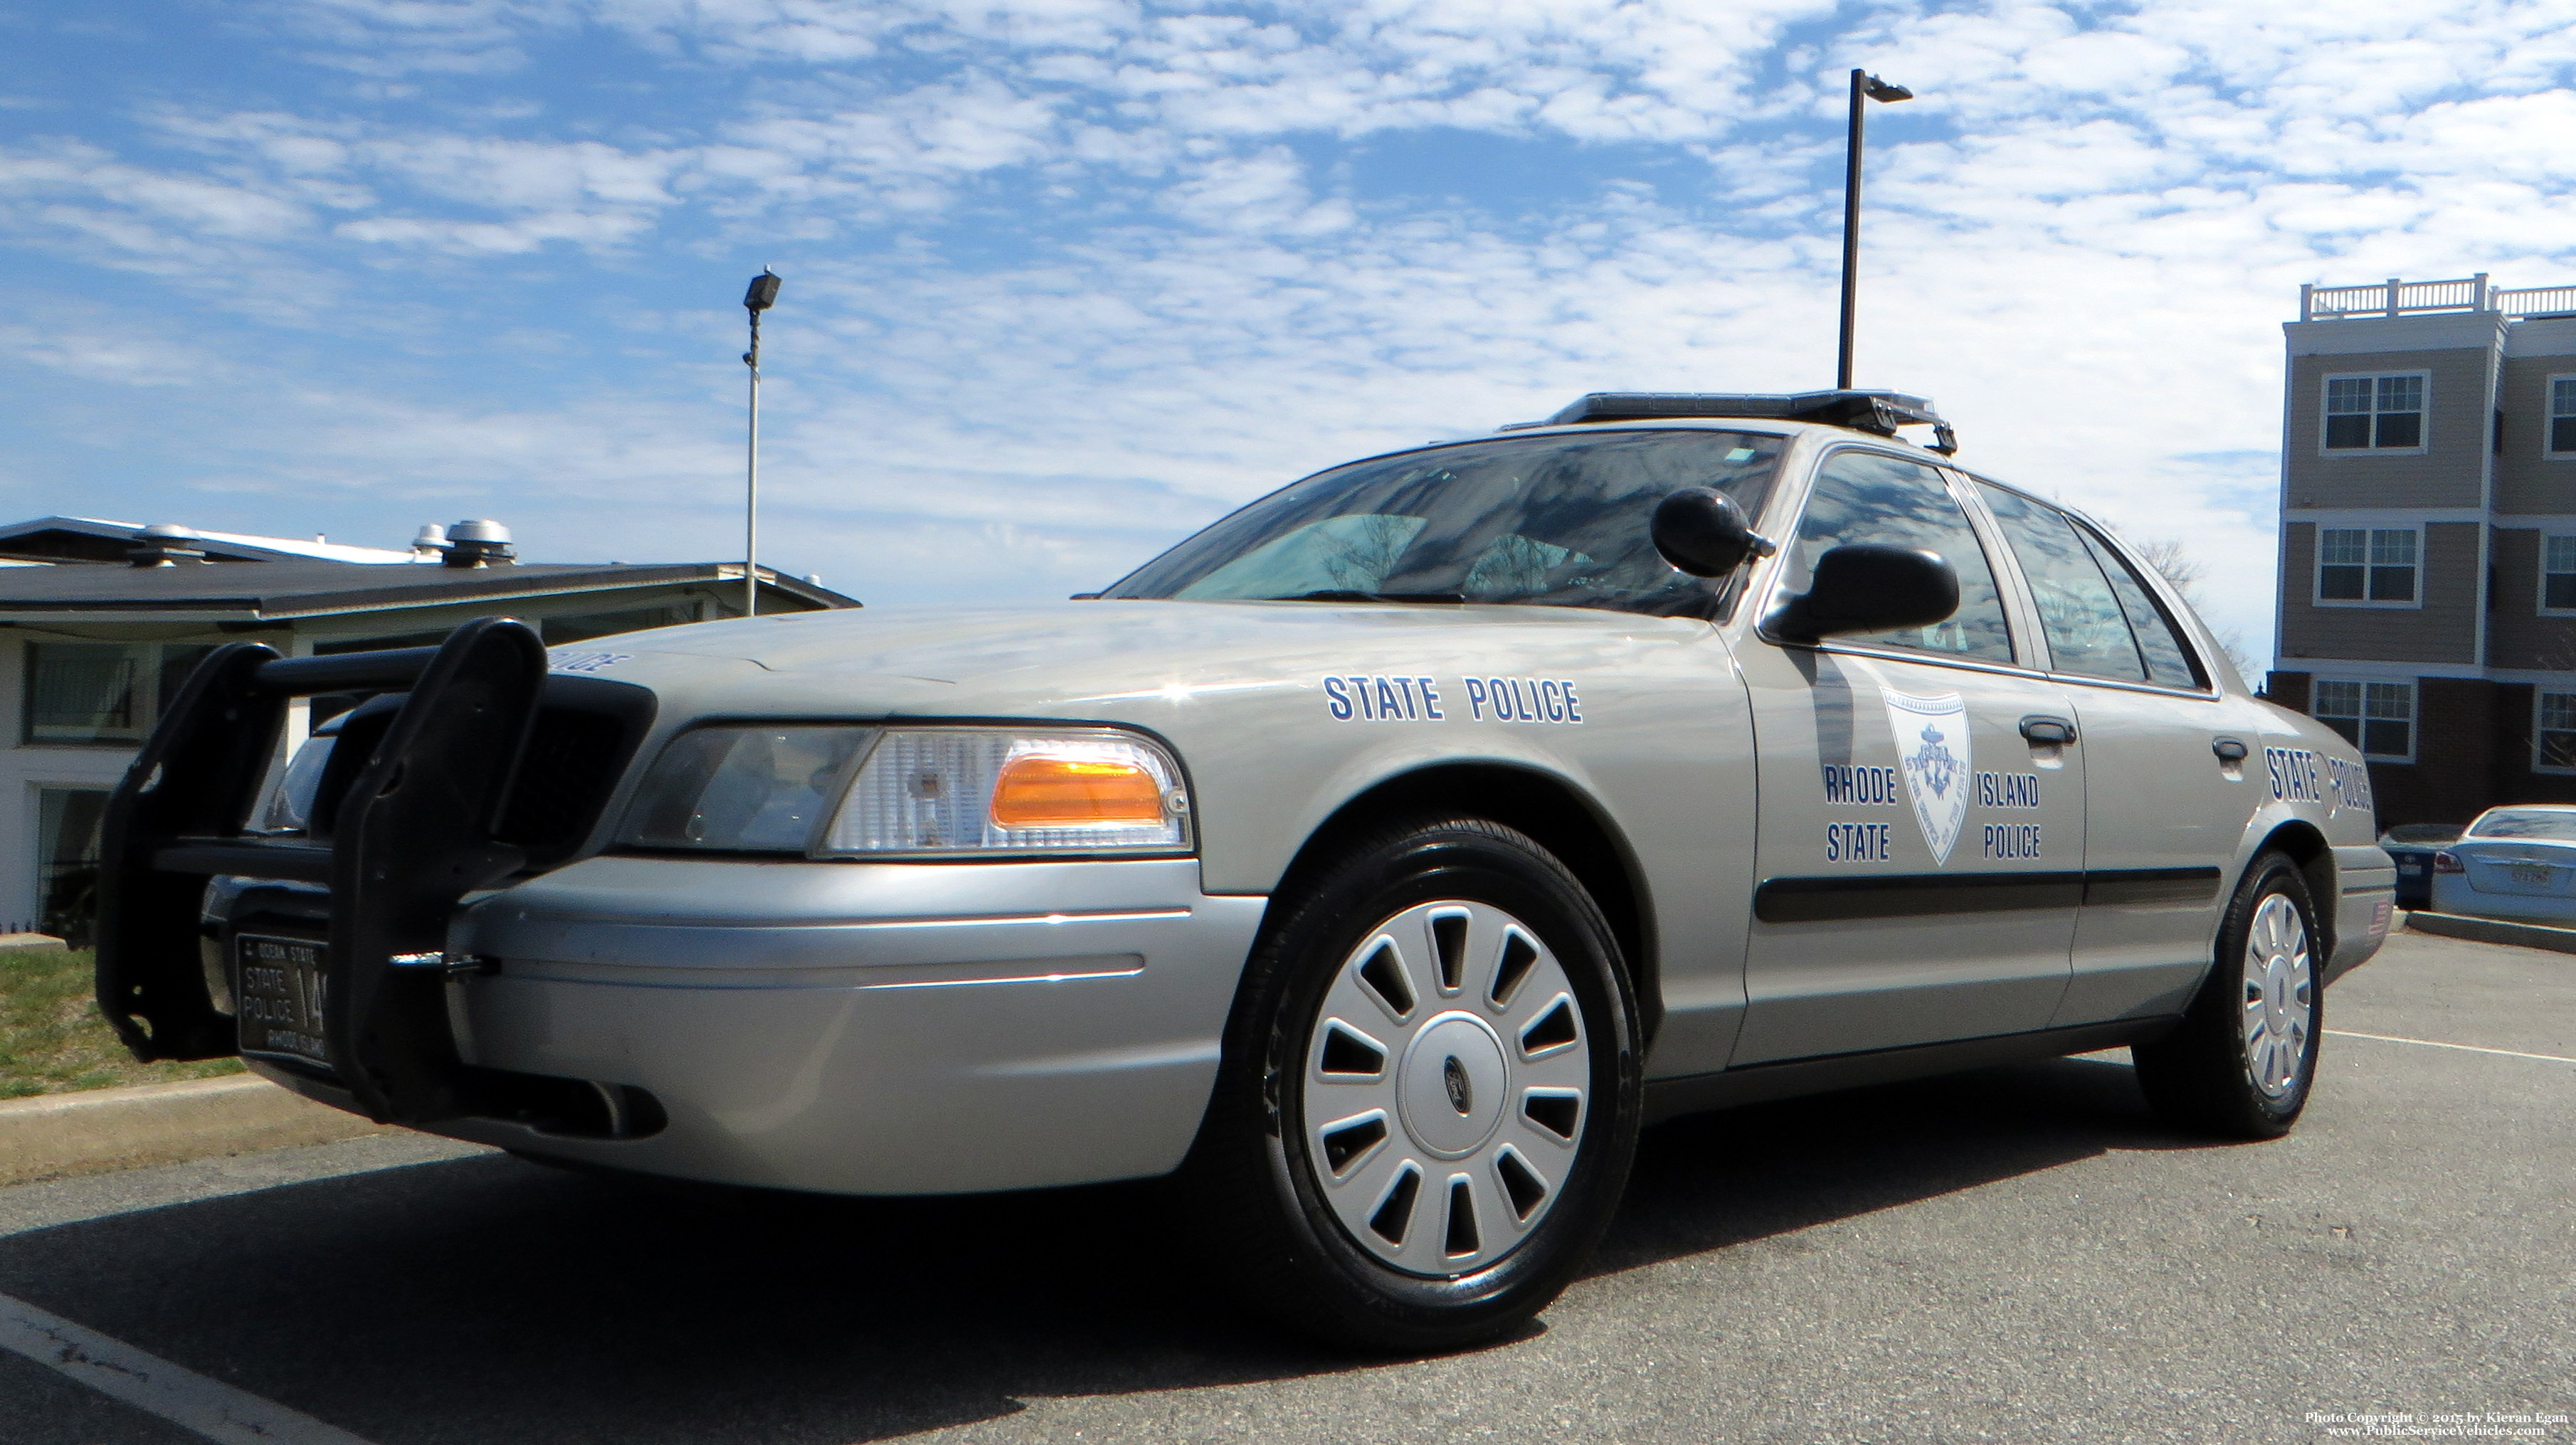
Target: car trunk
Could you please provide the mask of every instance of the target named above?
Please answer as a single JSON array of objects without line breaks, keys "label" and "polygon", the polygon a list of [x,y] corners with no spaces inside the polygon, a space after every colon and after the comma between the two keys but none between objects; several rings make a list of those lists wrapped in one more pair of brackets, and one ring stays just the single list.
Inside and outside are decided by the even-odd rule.
[{"label": "car trunk", "polygon": [[2486,894],[2544,897],[2576,897],[2576,844],[2527,839],[2464,841],[2448,850],[2461,861],[2468,883],[2474,891]]}]

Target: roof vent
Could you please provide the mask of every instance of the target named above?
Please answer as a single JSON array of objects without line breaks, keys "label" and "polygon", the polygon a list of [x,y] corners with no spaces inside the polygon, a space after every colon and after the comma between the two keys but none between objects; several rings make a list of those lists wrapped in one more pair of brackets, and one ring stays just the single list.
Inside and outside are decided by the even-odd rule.
[{"label": "roof vent", "polygon": [[495,521],[483,519],[460,521],[444,529],[445,545],[444,565],[457,568],[469,568],[508,564],[515,560],[509,529]]},{"label": "roof vent", "polygon": [[449,546],[446,528],[440,524],[430,523],[420,527],[411,546],[414,562],[435,562],[442,558]]},{"label": "roof vent", "polygon": [[173,524],[152,524],[135,533],[127,553],[131,565],[138,568],[171,567],[182,561],[204,562],[207,554],[193,544],[199,540],[199,534],[189,527]]}]

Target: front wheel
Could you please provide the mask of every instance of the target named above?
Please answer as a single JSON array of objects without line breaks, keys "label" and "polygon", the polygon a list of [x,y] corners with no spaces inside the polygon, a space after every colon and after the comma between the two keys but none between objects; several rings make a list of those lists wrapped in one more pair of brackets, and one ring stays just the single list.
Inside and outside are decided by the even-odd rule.
[{"label": "front wheel", "polygon": [[1251,960],[1229,1031],[1220,1082],[1186,1175],[1188,1206],[1240,1294],[1292,1323],[1347,1345],[1410,1351],[1456,1348],[1503,1334],[1523,1323],[1563,1290],[1608,1225],[1624,1186],[1642,1109],[1635,1004],[1601,911],[1562,864],[1524,834],[1480,819],[1410,823],[1364,841],[1297,891]]},{"label": "front wheel", "polygon": [[2245,1139],[2276,1138],[2289,1130],[2303,1110],[2312,1085],[2321,1038],[2323,990],[2314,907],[2304,878],[2293,859],[2269,852],[2254,860],[2225,915],[2214,969],[2174,1033],[2157,1043],[2132,1047],[2137,1076],[2151,1106],[2168,1122],[2193,1131]]}]

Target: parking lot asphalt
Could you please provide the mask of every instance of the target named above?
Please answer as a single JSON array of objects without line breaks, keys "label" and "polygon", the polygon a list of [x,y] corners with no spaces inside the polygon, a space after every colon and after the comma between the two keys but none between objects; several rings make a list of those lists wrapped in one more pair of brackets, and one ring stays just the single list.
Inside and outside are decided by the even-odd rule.
[{"label": "parking lot asphalt", "polygon": [[[0,1191],[0,1294],[381,1445],[439,1442],[852,1442],[916,1436],[937,1440],[2302,1441],[2332,1438],[2328,1416],[2486,1412],[2543,1416],[2518,1438],[2576,1443],[2576,1063],[2576,957],[2406,934],[2328,993],[2321,1083],[2298,1131],[2272,1144],[2214,1146],[2167,1132],[2146,1114],[2123,1053],[2087,1057],[1684,1119],[1649,1133],[1626,1208],[1593,1271],[1519,1339],[1448,1358],[1384,1362],[1323,1351],[1238,1316],[1200,1288],[1227,1260],[1173,1247],[1158,1193],[1145,1185],[928,1202],[821,1199],[577,1175],[425,1139],[373,1140]],[[202,1437],[14,1354],[0,1353],[0,1441],[29,1445],[196,1441]]]}]

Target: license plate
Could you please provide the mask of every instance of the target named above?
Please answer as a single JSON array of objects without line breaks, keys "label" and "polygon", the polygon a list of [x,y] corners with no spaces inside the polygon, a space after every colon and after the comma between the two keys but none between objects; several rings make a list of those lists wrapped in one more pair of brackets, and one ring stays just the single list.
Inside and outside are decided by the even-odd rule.
[{"label": "license plate", "polygon": [[2548,865],[2508,865],[2508,876],[2516,883],[2526,885],[2545,885],[2551,881],[2555,870]]},{"label": "license plate", "polygon": [[245,934],[235,938],[235,996],[239,1045],[244,1054],[278,1055],[318,1063],[329,1063],[323,1037],[323,1020],[327,985],[321,944],[312,940]]},{"label": "license plate", "polygon": [[2420,876],[2426,871],[2422,864],[2403,863],[2398,866],[2398,872],[2404,876]]}]

